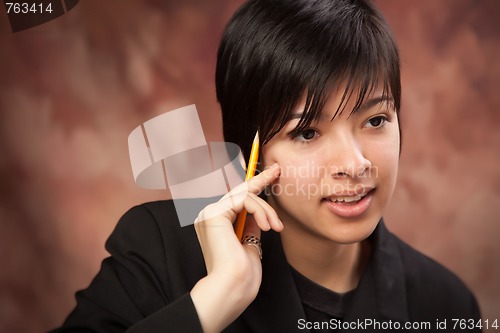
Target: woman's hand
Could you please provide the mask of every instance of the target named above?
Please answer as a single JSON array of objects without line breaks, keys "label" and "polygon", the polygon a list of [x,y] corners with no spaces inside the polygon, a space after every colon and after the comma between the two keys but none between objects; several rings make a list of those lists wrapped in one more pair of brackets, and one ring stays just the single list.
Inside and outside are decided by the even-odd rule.
[{"label": "woman's hand", "polygon": [[191,291],[191,297],[196,308],[201,323],[205,333],[219,332],[237,318],[255,298],[260,287],[262,276],[262,268],[258,251],[254,246],[246,246],[241,244],[234,231],[233,222],[240,211],[244,208],[249,214],[247,218],[243,235],[248,236],[252,235],[260,239],[261,230],[267,231],[271,229],[281,231],[283,226],[273,208],[266,202],[257,196],[264,188],[278,178],[280,173],[280,167],[276,164],[231,191],[218,202],[208,206],[201,212],[195,224],[195,228],[202,250],[207,270],[207,276],[199,281]]}]

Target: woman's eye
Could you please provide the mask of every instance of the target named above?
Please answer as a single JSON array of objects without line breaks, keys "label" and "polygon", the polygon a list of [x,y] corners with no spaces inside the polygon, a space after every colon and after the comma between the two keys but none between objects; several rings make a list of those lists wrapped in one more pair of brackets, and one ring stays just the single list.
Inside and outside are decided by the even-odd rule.
[{"label": "woman's eye", "polygon": [[294,139],[298,141],[305,142],[309,141],[313,139],[319,134],[316,130],[312,129],[306,129],[302,131],[294,138]]},{"label": "woman's eye", "polygon": [[387,120],[385,117],[381,116],[377,116],[368,120],[366,124],[366,127],[373,128],[378,128],[383,126]]}]

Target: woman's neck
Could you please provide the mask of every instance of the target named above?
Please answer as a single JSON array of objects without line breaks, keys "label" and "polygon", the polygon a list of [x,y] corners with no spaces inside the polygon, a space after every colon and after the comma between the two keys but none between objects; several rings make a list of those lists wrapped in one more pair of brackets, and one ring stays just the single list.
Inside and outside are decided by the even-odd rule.
[{"label": "woman's neck", "polygon": [[370,244],[368,240],[358,243],[348,244],[339,244],[327,239],[319,239],[318,235],[313,235],[298,229],[294,226],[288,225],[281,233],[281,238],[285,255],[289,264],[297,271],[311,280],[324,287],[336,292],[343,293],[356,288],[371,251]]}]

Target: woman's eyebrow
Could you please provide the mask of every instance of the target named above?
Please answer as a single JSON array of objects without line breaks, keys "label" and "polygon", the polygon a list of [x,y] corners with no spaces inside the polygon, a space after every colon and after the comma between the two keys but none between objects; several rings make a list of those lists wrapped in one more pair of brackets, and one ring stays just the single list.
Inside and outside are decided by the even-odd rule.
[{"label": "woman's eyebrow", "polygon": [[385,95],[381,95],[383,96],[380,96],[369,99],[360,105],[359,108],[355,109],[352,113],[356,113],[361,112],[368,110],[377,105],[385,102],[386,103],[394,103],[394,101],[392,97]]},{"label": "woman's eyebrow", "polygon": [[[391,103],[395,102],[394,101],[392,97],[386,95],[382,95],[382,96],[375,97],[367,100],[360,105],[357,109],[353,110],[352,114],[357,113],[361,113],[364,111],[368,110],[377,105],[386,102]],[[291,115],[290,116],[287,121],[290,121],[296,119],[301,119],[304,113],[302,112],[298,112]],[[322,114],[319,117],[320,120],[331,120],[330,118]]]}]

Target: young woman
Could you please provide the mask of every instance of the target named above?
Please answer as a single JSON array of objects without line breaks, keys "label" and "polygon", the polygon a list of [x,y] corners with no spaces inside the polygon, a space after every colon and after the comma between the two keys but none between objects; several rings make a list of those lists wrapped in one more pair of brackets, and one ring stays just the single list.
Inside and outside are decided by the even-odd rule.
[{"label": "young woman", "polygon": [[[77,307],[58,331],[131,332],[235,332],[358,331],[389,331],[452,330],[452,319],[481,320],[475,297],[458,278],[437,263],[417,252],[388,231],[381,218],[395,187],[401,145],[399,119],[401,93],[398,51],[385,21],[369,2],[352,0],[251,0],[240,8],[227,27],[219,49],[216,78],[217,96],[222,109],[225,140],[240,145],[247,161],[254,134],[259,131],[261,145],[260,173],[247,182],[249,191],[244,200],[217,216],[205,219],[203,210],[194,226],[180,228],[172,201],[149,203],[133,208],[124,215],[106,244],[111,256],[103,262],[101,270],[87,290],[77,293]],[[238,241],[233,229],[233,221],[243,208],[250,212],[243,235],[257,237],[261,242]],[[219,202],[205,209],[218,208]]]}]

